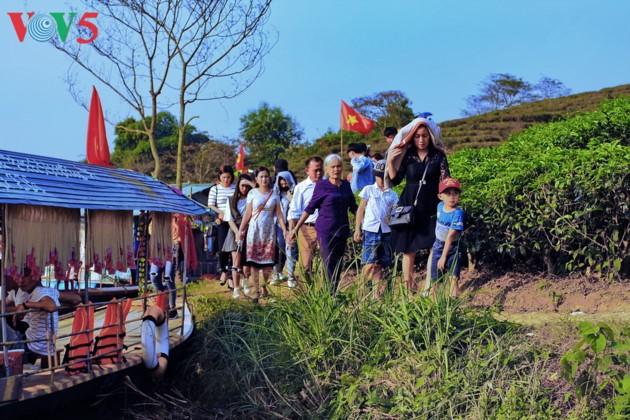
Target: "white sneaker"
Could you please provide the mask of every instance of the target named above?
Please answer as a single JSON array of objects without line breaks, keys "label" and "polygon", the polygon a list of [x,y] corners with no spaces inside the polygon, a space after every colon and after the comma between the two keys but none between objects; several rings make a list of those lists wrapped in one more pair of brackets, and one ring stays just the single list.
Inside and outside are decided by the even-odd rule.
[{"label": "white sneaker", "polygon": [[295,288],[297,285],[297,281],[292,277],[291,276],[288,280],[287,284],[289,288]]},{"label": "white sneaker", "polygon": [[278,274],[274,274],[272,277],[270,283],[269,281],[269,285],[276,285],[278,284],[280,280],[280,276]]},{"label": "white sneaker", "polygon": [[243,293],[246,295],[250,295],[251,291],[251,289],[246,285],[244,285],[243,288]]},{"label": "white sneaker", "polygon": [[233,299],[237,299],[241,297],[240,289],[238,288],[234,288],[233,294],[232,297]]}]

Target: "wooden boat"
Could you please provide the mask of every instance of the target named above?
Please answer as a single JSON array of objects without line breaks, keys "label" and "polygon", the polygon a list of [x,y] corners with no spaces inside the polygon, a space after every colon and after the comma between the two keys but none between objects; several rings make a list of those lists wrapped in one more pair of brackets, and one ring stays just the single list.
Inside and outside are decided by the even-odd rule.
[{"label": "wooden boat", "polygon": [[[3,337],[7,337],[6,321],[9,316],[4,298],[8,280],[20,276],[45,272],[41,266],[55,267],[56,276],[64,280],[65,263],[70,267],[88,266],[98,271],[110,265],[120,269],[133,266],[128,248],[125,256],[124,242],[107,245],[107,257],[99,261],[99,251],[107,234],[97,216],[121,226],[122,236],[128,237],[123,222],[132,220],[131,211],[152,212],[156,220],[168,220],[169,226],[153,225],[154,238],[170,236],[170,213],[191,215],[204,214],[205,208],[163,183],[147,176],[123,169],[103,167],[0,150],[0,224],[2,241],[0,249],[2,290],[2,310],[0,314]],[[21,373],[12,375],[11,357],[8,346],[17,342],[1,341],[0,350],[4,373],[0,379],[0,418],[23,416],[101,393],[123,375],[145,370],[142,356],[141,331],[142,318],[146,308],[154,304],[154,297],[147,294],[146,280],[142,296],[137,298],[138,285],[101,288],[102,298],[118,297],[117,304],[92,303],[97,296],[90,284],[89,275],[84,274],[84,279],[75,278],[82,283],[83,308],[94,307],[94,328],[72,332],[75,312],[61,316],[56,334],[47,333],[47,339],[54,343],[56,352],[47,354],[52,368],[46,369],[33,365],[23,365]],[[85,358],[71,362],[74,367],[80,362],[85,364],[84,371],[70,375],[66,370],[69,364],[62,364],[66,346],[72,337],[92,331],[95,337],[108,328],[114,328],[119,345],[106,353],[117,355],[113,361],[101,358],[89,352]],[[177,292],[178,318],[168,320],[168,341],[171,351],[177,351],[190,337],[195,328],[184,288]],[[131,302],[126,320],[105,326],[106,306],[121,308],[125,302]],[[85,225],[80,265],[77,240],[81,224]],[[55,223],[63,212],[68,221],[61,230]],[[67,226],[77,227],[77,232],[69,235]],[[110,248],[120,250],[117,256],[109,254]],[[69,239],[62,240],[55,237],[54,232]],[[72,252],[67,246],[72,243]]]},{"label": "wooden boat", "polygon": [[[0,403],[0,418],[24,417],[63,406],[71,402],[92,398],[115,386],[126,375],[151,375],[142,363],[141,327],[144,298],[135,298],[125,323],[126,327],[125,348],[121,349],[126,361],[119,363],[111,363],[99,365],[93,364],[89,372],[70,375],[65,371],[66,364],[60,364],[52,369],[41,369],[33,365],[24,365],[22,374],[0,379],[5,384],[0,386],[4,398]],[[194,331],[194,324],[191,312],[181,297],[178,303],[181,315],[177,319],[169,320],[168,324],[171,353],[181,350]],[[64,319],[60,319],[57,337],[57,349],[64,349],[70,339],[73,318],[71,313]],[[104,323],[105,311],[99,309],[98,303],[95,313],[95,331],[100,331]],[[63,351],[59,355],[59,360],[63,360]]]}]

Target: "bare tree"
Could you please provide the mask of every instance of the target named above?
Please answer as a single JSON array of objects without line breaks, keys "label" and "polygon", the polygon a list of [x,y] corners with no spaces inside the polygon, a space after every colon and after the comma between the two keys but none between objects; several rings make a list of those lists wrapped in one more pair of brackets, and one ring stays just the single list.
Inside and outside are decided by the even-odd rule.
[{"label": "bare tree", "polygon": [[510,74],[491,74],[486,81],[481,83],[481,89],[479,94],[469,96],[467,99],[467,108],[461,111],[464,116],[471,116],[507,108],[529,102],[544,99],[557,98],[571,94],[571,90],[564,85],[560,80],[551,78],[543,75],[537,84],[533,85],[522,79]]},{"label": "bare tree", "polygon": [[544,75],[534,87],[536,89],[538,98],[541,99],[551,99],[566,96],[571,94],[571,89],[567,88],[560,80],[552,78]]},{"label": "bare tree", "polygon": [[187,155],[193,157],[182,165],[183,176],[187,182],[201,183],[202,182],[213,182],[217,177],[217,170],[222,165],[234,163],[236,159],[235,146],[234,142],[228,144],[224,141],[211,140],[202,144],[191,144],[185,146],[188,151]]},{"label": "bare tree", "polygon": [[[154,132],[157,112],[177,106],[179,135],[176,184],[181,187],[182,157],[186,128],[195,117],[187,117],[187,106],[197,101],[233,98],[248,88],[263,70],[262,59],[274,44],[264,27],[269,15],[270,0],[143,0],[109,1],[85,0],[85,6],[98,13],[99,35],[91,44],[81,45],[72,42],[64,43],[56,42],[55,46],[113,91],[135,110],[144,124],[144,133],[148,136],[155,165],[153,177],[160,178],[160,159],[155,142]],[[77,94],[76,79],[69,77],[70,89]]]},{"label": "bare tree", "polygon": [[467,98],[467,109],[461,111],[466,116],[476,115],[492,111],[504,109],[534,100],[535,99],[532,85],[528,82],[511,74],[491,74],[485,82],[482,82],[480,93],[476,95],[472,95]]}]

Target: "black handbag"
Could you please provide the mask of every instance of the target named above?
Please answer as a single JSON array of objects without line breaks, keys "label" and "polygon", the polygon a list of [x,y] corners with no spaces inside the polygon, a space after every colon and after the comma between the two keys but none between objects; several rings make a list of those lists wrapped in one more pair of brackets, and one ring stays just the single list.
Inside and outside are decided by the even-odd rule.
[{"label": "black handbag", "polygon": [[414,206],[398,206],[393,209],[390,218],[389,225],[396,227],[402,227],[413,223]]},{"label": "black handbag", "polygon": [[425,182],[426,173],[428,168],[429,164],[427,163],[424,170],[422,179],[415,197],[413,206],[400,206],[394,207],[390,216],[389,226],[396,228],[404,228],[413,224],[414,222],[414,214],[418,199],[422,186]]}]

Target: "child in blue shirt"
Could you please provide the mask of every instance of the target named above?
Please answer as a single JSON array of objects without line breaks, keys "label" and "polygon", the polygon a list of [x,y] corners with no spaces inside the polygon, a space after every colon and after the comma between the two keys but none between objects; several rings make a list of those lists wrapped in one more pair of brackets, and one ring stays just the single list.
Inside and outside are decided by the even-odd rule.
[{"label": "child in blue shirt", "polygon": [[435,284],[441,280],[447,285],[446,279],[450,279],[450,297],[457,297],[459,293],[458,281],[461,268],[461,253],[459,247],[461,234],[464,229],[464,211],[458,205],[461,194],[461,184],[456,178],[445,178],[439,183],[438,196],[441,200],[437,208],[436,238],[432,248],[431,280],[433,284],[430,295],[435,296]]},{"label": "child in blue shirt", "polygon": [[355,193],[362,190],[365,186],[374,184],[375,180],[373,173],[374,163],[370,158],[366,156],[367,150],[365,143],[350,143],[347,148],[348,155],[351,160],[351,165],[353,169],[353,174],[350,182],[352,192]]}]

